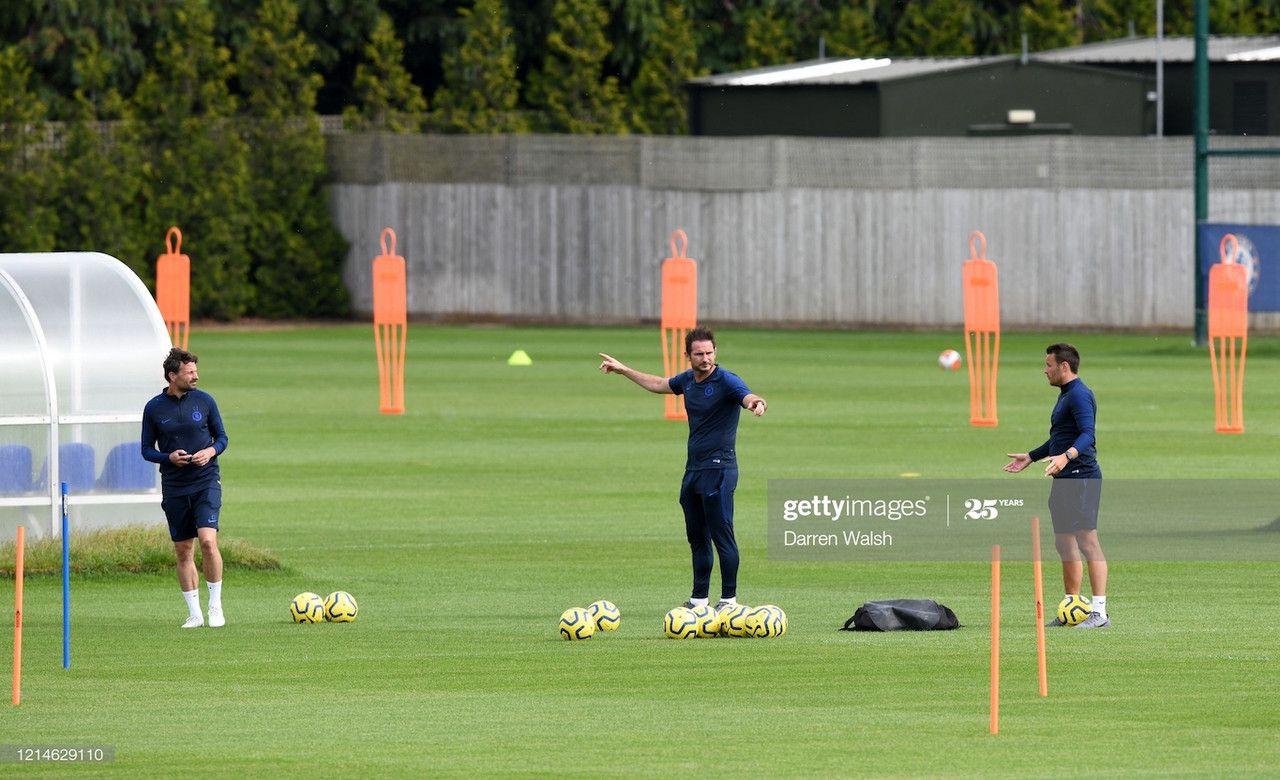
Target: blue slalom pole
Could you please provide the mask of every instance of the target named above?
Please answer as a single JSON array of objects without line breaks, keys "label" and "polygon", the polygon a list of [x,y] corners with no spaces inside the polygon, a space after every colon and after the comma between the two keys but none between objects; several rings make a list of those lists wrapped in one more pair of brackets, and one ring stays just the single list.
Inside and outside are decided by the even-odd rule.
[{"label": "blue slalom pole", "polygon": [[63,587],[63,661],[64,669],[69,668],[70,664],[70,599],[69,576],[69,551],[67,502],[68,486],[67,482],[61,482],[62,509],[61,524]]}]

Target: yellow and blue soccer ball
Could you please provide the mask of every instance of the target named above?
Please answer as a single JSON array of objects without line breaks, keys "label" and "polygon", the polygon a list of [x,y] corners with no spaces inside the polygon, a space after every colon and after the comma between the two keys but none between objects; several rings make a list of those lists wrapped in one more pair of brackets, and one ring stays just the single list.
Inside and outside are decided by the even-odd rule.
[{"label": "yellow and blue soccer ball", "polygon": [[1057,617],[1059,621],[1068,626],[1075,626],[1087,618],[1091,611],[1091,604],[1089,600],[1077,595],[1064,598],[1057,608]]},{"label": "yellow and blue soccer ball", "polygon": [[324,618],[330,622],[351,622],[356,619],[358,612],[358,606],[352,595],[345,591],[334,591],[324,601]]},{"label": "yellow and blue soccer ball", "polygon": [[319,623],[325,621],[325,607],[324,602],[318,594],[311,592],[305,592],[297,595],[290,604],[290,613],[295,623]]},{"label": "yellow and blue soccer ball", "polygon": [[562,638],[569,641],[577,641],[589,639],[594,635],[596,628],[596,622],[587,609],[574,607],[564,611],[559,620],[558,629]]},{"label": "yellow and blue soccer ball", "polygon": [[749,611],[745,619],[745,635],[750,637],[767,638],[782,636],[786,631],[787,625],[786,616],[782,609],[774,605],[763,605]]},{"label": "yellow and blue soccer ball", "polygon": [[590,604],[587,610],[594,621],[597,630],[606,631],[612,631],[618,629],[620,622],[620,612],[614,604],[606,600],[599,600]]},{"label": "yellow and blue soccer ball", "polygon": [[694,638],[698,636],[698,617],[692,610],[682,607],[678,607],[668,612],[664,618],[664,632],[668,638],[683,639]]},{"label": "yellow and blue soccer ball", "polygon": [[714,608],[708,605],[702,605],[689,610],[695,614],[697,636],[702,638],[715,637],[719,635],[721,622],[720,617]]},{"label": "yellow and blue soccer ball", "polygon": [[746,619],[752,608],[745,605],[737,604],[720,611],[719,615],[721,623],[720,632],[721,636],[738,637],[749,636],[746,632]]}]

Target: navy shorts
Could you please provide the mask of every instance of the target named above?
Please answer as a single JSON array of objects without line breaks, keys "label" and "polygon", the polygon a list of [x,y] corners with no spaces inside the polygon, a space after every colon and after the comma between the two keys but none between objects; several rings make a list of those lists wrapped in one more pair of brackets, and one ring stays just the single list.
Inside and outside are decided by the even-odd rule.
[{"label": "navy shorts", "polygon": [[1102,483],[1102,478],[1055,478],[1052,482],[1049,505],[1055,534],[1073,534],[1080,531],[1097,529]]},{"label": "navy shorts", "polygon": [[171,539],[175,542],[197,538],[199,528],[211,528],[218,531],[218,521],[221,505],[221,482],[217,482],[196,493],[173,497],[163,497],[161,505],[168,522]]}]

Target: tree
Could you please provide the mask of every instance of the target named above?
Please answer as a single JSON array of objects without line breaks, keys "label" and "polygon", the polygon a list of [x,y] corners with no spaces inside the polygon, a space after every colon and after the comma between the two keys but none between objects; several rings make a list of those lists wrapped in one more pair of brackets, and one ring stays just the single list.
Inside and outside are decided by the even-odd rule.
[{"label": "tree", "polygon": [[49,206],[53,195],[51,185],[51,157],[44,142],[48,128],[45,122],[48,110],[32,89],[33,73],[29,60],[16,46],[0,48],[0,193],[5,193],[0,199],[0,251],[20,252],[47,251],[54,249],[58,214]]},{"label": "tree", "polygon": [[606,0],[609,17],[605,32],[611,48],[608,62],[614,75],[618,75],[621,83],[631,82],[637,77],[643,62],[660,33],[663,17],[667,10],[668,0]]},{"label": "tree", "polygon": [[95,0],[91,2],[51,2],[47,0],[4,0],[0,5],[0,41],[14,41],[28,57],[38,80],[35,90],[48,107],[51,119],[65,119],[64,111],[75,113],[73,93],[84,85],[80,80],[83,69],[78,61],[83,51],[96,48],[103,70],[98,76],[99,88],[113,90],[120,94],[131,94],[149,65],[149,57],[159,20],[155,11],[160,3],[135,0]]},{"label": "tree", "polygon": [[894,47],[897,54],[909,56],[969,56],[975,53],[974,39],[970,32],[972,20],[972,6],[963,0],[915,0],[905,8]]},{"label": "tree", "polygon": [[638,74],[631,86],[631,119],[634,131],[644,134],[684,135],[688,132],[687,101],[682,88],[683,82],[707,74],[707,69],[699,69],[697,59],[697,43],[685,13],[683,0],[666,0],[660,26],[655,38],[646,49]]},{"label": "tree", "polygon": [[746,15],[743,59],[739,64],[740,68],[749,69],[790,63],[795,60],[795,40],[797,35],[788,18],[779,15],[775,7],[771,5],[764,9],[751,12]]},{"label": "tree", "polygon": [[314,108],[321,77],[311,69],[316,49],[297,28],[297,8],[293,0],[264,0],[236,62],[240,86],[245,96],[245,130],[253,181],[251,192],[254,202],[247,246],[250,257],[249,276],[256,292],[249,313],[272,318],[346,315],[349,296],[341,277],[341,264],[350,246],[329,217],[323,186],[326,173],[324,140]]},{"label": "tree", "polygon": [[1020,8],[1018,14],[1021,31],[1028,36],[1028,48],[1032,51],[1041,51],[1078,45],[1081,41],[1081,31],[1076,25],[1075,13],[1073,9],[1063,7],[1060,0],[1033,0]]},{"label": "tree", "polygon": [[541,129],[551,132],[586,134],[626,134],[627,128],[623,116],[624,102],[616,76],[604,76],[604,64],[610,49],[603,30],[608,20],[607,12],[593,0],[556,0],[553,12],[553,29],[547,40],[547,56],[540,70],[529,75],[529,100],[532,106],[541,110]]},{"label": "tree", "polygon": [[146,237],[153,237],[157,248],[170,226],[178,226],[184,234],[183,250],[192,257],[191,315],[230,320],[241,317],[250,306],[248,228],[254,205],[249,193],[248,149],[231,120],[236,114],[236,102],[228,88],[235,71],[228,50],[213,41],[213,18],[203,0],[181,0],[166,8],[165,33],[157,45],[154,68],[146,74],[127,110],[125,135],[141,162],[141,198],[145,205],[143,222]]},{"label": "tree", "polygon": [[841,6],[830,23],[830,28],[826,35],[826,48],[830,54],[840,57],[875,58],[885,56],[889,50],[888,42],[882,37],[877,27],[873,13],[865,6]]},{"label": "tree", "polygon": [[502,0],[477,0],[473,9],[461,8],[458,13],[463,17],[465,38],[458,50],[444,53],[444,84],[433,96],[435,127],[445,132],[470,133],[528,133],[528,121],[517,110],[519,94],[514,37]]},{"label": "tree", "polygon": [[422,129],[427,105],[426,99],[403,66],[403,45],[397,36],[390,17],[382,13],[364,50],[365,61],[356,67],[354,82],[357,105],[350,105],[343,111],[344,125],[352,131],[375,130],[398,132],[415,132]]},{"label": "tree", "polygon": [[115,87],[110,85],[110,56],[105,56],[95,36],[86,36],[81,42],[75,62],[77,88],[73,99],[63,112],[67,117],[59,175],[57,207],[60,215],[57,243],[58,248],[101,251],[121,259],[137,273],[145,276],[148,250],[158,254],[156,242],[146,240],[138,194],[141,186],[140,163],[133,145],[116,142],[110,126],[99,120],[119,117],[123,111],[123,101]]}]

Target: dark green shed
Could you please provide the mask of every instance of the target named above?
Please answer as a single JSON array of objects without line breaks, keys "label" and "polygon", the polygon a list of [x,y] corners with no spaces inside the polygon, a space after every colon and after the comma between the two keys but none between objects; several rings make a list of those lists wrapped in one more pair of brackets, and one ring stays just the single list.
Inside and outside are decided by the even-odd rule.
[{"label": "dark green shed", "polygon": [[818,60],[791,65],[701,78],[688,82],[691,135],[790,135],[844,137],[955,136],[1048,133],[1123,136],[1146,135],[1153,132],[1152,80],[1144,75],[1008,56],[991,57]]}]

